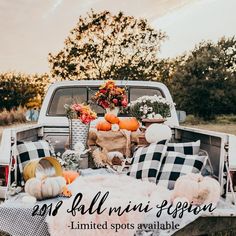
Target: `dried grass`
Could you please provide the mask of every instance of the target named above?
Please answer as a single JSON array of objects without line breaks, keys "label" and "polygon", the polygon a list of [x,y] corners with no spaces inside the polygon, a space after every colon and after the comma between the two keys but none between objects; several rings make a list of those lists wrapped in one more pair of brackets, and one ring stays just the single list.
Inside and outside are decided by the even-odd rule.
[{"label": "dried grass", "polygon": [[16,123],[22,123],[26,122],[26,118],[25,115],[26,109],[21,107],[16,108],[18,109],[13,109],[9,111],[5,110],[4,109],[1,113],[0,111],[0,126],[4,126],[9,125]]}]

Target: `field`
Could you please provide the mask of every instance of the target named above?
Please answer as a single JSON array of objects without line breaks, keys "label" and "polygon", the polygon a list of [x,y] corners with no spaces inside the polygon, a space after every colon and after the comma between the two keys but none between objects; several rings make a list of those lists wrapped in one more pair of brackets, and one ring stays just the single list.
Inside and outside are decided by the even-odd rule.
[{"label": "field", "polygon": [[236,115],[222,115],[215,117],[215,119],[211,121],[205,121],[192,115],[188,115],[185,122],[186,123],[180,124],[187,127],[191,127],[196,128],[207,130],[219,132],[228,133],[236,135]]},{"label": "field", "polygon": [[212,123],[214,124],[208,123],[210,124],[201,124],[195,125],[187,124],[183,124],[184,126],[196,128],[207,130],[215,131],[219,132],[228,133],[236,135],[236,124],[218,124]]}]

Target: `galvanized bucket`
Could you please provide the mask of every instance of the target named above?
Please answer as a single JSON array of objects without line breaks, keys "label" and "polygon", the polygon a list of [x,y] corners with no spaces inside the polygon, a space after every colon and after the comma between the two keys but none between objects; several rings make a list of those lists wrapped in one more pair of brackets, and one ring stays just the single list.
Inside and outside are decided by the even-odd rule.
[{"label": "galvanized bucket", "polygon": [[69,122],[69,137],[70,149],[74,150],[74,145],[78,142],[82,142],[86,148],[87,145],[87,142],[89,130],[90,125],[82,123],[79,119],[70,119]]},{"label": "galvanized bucket", "polygon": [[32,160],[26,164],[25,168],[24,166],[23,175],[25,181],[26,181],[31,178],[35,177],[42,178],[47,177],[62,176],[62,168],[59,162],[53,157],[45,157],[43,158]]}]

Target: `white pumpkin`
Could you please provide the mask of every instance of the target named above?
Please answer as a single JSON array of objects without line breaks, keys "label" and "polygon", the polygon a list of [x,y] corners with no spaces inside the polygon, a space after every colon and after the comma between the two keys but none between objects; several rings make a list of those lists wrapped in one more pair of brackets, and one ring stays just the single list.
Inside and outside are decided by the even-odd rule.
[{"label": "white pumpkin", "polygon": [[44,199],[58,196],[62,191],[63,187],[67,186],[66,185],[66,181],[63,177],[59,176],[57,177],[48,177],[44,179],[34,178],[29,179],[26,183],[25,186],[25,192],[32,196],[34,196],[37,200],[41,200]]},{"label": "white pumpkin", "polygon": [[34,196],[36,199],[41,200],[42,198],[42,193],[41,191],[42,183],[41,179],[37,178],[32,178],[28,180],[27,179],[25,186],[25,192],[32,196]]},{"label": "white pumpkin", "polygon": [[199,189],[200,195],[204,193],[205,192],[207,194],[204,202],[206,204],[212,203],[216,203],[218,202],[220,198],[221,190],[219,182],[214,179],[210,177],[206,176],[206,178],[205,176],[201,182],[199,182]]},{"label": "white pumpkin", "polygon": [[176,202],[175,199],[178,198],[184,198],[194,205],[208,204],[211,203],[215,204],[219,201],[220,197],[220,185],[218,181],[210,177],[204,177],[200,174],[195,174],[192,173],[185,175],[178,178],[175,184],[175,186],[171,197],[172,201],[172,202]]},{"label": "white pumpkin", "polygon": [[171,128],[170,130],[169,126],[162,124],[151,124],[147,129],[145,133],[145,137],[148,143],[155,143],[159,142],[163,140],[170,140],[172,135]]},{"label": "white pumpkin", "polygon": [[172,201],[177,198],[184,198],[188,199],[188,203],[192,201],[192,199],[197,198],[198,194],[198,182],[200,179],[201,175],[197,175],[195,176],[192,174],[188,174],[190,175],[184,175],[179,177],[175,183],[175,186],[171,197]]},{"label": "white pumpkin", "polygon": [[177,206],[177,204],[181,203],[182,205],[186,203],[187,203],[189,207],[190,205],[190,204],[187,198],[185,197],[178,197],[174,199],[173,202],[173,206]]}]

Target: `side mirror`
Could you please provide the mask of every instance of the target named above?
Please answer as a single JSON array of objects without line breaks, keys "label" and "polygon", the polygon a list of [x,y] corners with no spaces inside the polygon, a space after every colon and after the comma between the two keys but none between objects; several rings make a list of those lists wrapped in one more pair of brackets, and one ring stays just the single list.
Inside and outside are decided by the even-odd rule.
[{"label": "side mirror", "polygon": [[186,113],[187,112],[178,110],[176,111],[177,113],[178,119],[180,123],[183,123],[186,119]]}]

